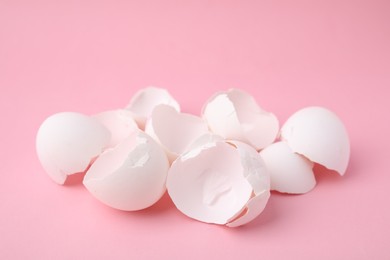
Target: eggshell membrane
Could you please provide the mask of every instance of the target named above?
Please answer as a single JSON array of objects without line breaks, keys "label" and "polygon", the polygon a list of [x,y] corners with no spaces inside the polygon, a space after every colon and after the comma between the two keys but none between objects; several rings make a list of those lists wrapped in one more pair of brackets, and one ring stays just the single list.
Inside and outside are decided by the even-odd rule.
[{"label": "eggshell membrane", "polygon": [[209,133],[207,123],[201,118],[193,115],[177,112],[173,107],[165,105],[158,105],[153,111],[151,117],[146,123],[145,132],[151,136],[160,144],[161,144],[166,151],[170,162],[173,162],[178,156],[186,151],[193,142],[203,135]]},{"label": "eggshell membrane", "polygon": [[315,177],[313,171],[313,162],[294,152],[292,150],[286,142],[279,142],[272,144],[261,151],[260,154],[270,174],[271,180],[271,190],[275,190],[282,193],[301,194],[305,193],[311,190],[315,187],[316,183]]},{"label": "eggshell membrane", "polygon": [[75,173],[84,172],[93,160],[104,150],[110,139],[110,132],[94,118],[79,113],[69,112],[63,112],[52,115],[43,122],[38,131],[36,139],[36,148],[39,159],[46,172],[57,184],[64,184],[67,176]]},{"label": "eggshell membrane", "polygon": [[122,141],[133,133],[138,127],[136,123],[133,118],[133,114],[130,111],[122,109],[112,110],[103,112],[96,115],[94,117],[109,130],[111,134],[111,138],[108,147],[114,147]]},{"label": "eggshell membrane", "polygon": [[267,112],[260,108],[253,97],[246,92],[236,89],[231,89],[226,92],[220,92],[213,96],[205,105],[202,112],[203,116],[207,121],[211,131],[227,139],[232,139],[241,141],[249,144],[258,150],[263,148],[273,142],[277,136],[279,131],[279,122],[274,114]]},{"label": "eggshell membrane", "polygon": [[253,189],[252,196],[240,212],[238,212],[235,216],[231,218],[227,224],[227,226],[232,227],[237,227],[248,223],[254,219],[261,214],[265,207],[267,203],[270,196],[270,177],[268,171],[263,161],[257,151],[248,145],[244,143],[237,141],[229,140],[228,142],[236,147],[240,155],[242,164],[244,169],[243,175],[251,185]]},{"label": "eggshell membrane", "polygon": [[344,175],[348,165],[350,153],[350,146],[348,134],[345,127],[340,119],[334,113],[327,109],[322,107],[307,107],[296,112],[286,121],[281,130],[281,139],[287,142],[294,152],[301,154],[314,162],[322,165],[329,169],[337,171],[340,175]]},{"label": "eggshell membrane", "polygon": [[153,110],[157,105],[164,104],[173,107],[175,110],[180,111],[180,106],[177,101],[173,98],[169,92],[165,89],[154,87],[148,87],[138,91],[133,97],[130,101],[126,108],[128,110],[132,112],[133,116],[139,127],[142,131],[145,127],[146,120],[151,116]]},{"label": "eggshell membrane", "polygon": [[[186,215],[197,220],[209,223],[222,224],[226,224],[234,217],[246,209],[247,203],[251,198],[254,193],[254,188],[250,182],[261,178],[253,178],[247,177],[253,173],[253,169],[247,171],[248,163],[243,162],[238,147],[225,142],[217,141],[205,145],[200,149],[192,150],[181,156],[172,164],[168,177],[167,185],[170,196],[178,209]],[[253,148],[248,146],[254,153],[257,159],[262,160]],[[256,183],[255,187],[260,189],[261,184]],[[268,179],[268,189],[266,189],[269,193],[269,176]],[[195,151],[196,156],[190,155]]]},{"label": "eggshell membrane", "polygon": [[83,183],[92,195],[100,201],[109,206],[120,210],[131,211],[147,208],[157,202],[162,196],[166,189],[165,185],[169,164],[166,155],[160,146],[149,136],[140,130],[135,130],[132,135],[124,140],[115,147],[104,152],[94,163],[87,172],[84,178]]}]

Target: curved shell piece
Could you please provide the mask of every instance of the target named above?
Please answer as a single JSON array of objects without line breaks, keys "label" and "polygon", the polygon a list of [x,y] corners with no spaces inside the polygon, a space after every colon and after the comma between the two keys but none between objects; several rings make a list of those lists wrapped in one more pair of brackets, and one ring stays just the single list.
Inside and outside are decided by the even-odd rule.
[{"label": "curved shell piece", "polygon": [[39,159],[46,172],[57,184],[64,184],[68,175],[85,171],[90,164],[106,147],[110,139],[110,132],[94,118],[79,113],[69,112],[61,112],[53,115],[47,118],[41,125],[38,131],[36,139],[36,148]]},{"label": "curved shell piece", "polygon": [[296,112],[286,121],[281,130],[281,139],[287,142],[293,151],[302,155],[314,162],[322,165],[329,169],[337,171],[340,175],[344,175],[349,161],[350,153],[350,146],[348,134],[344,125],[337,115],[325,108],[321,107],[307,107]]},{"label": "curved shell piece", "polygon": [[[265,167],[258,167],[262,162],[260,157],[254,149],[244,144],[245,148],[240,147],[239,142],[230,143],[223,141],[217,141],[210,143],[206,143],[202,146],[190,151],[179,157],[172,165],[168,175],[167,184],[168,192],[177,208],[183,213],[191,218],[207,223],[222,224],[228,224],[232,219],[236,220],[238,215],[248,207],[248,202],[254,197],[263,192],[269,194],[269,177],[267,172],[263,171]],[[242,219],[242,223],[237,222],[237,226],[246,223],[256,216],[246,219]],[[260,201],[265,205],[269,197],[265,197]],[[254,154],[253,158],[248,155]],[[247,152],[249,148],[251,152]]]},{"label": "curved shell piece", "polygon": [[140,130],[135,130],[133,134],[124,140],[118,145],[111,149],[106,150],[93,164],[86,173],[83,182],[85,186],[94,197],[105,204],[113,208],[128,211],[133,211],[143,209],[152,205],[160,199],[166,190],[165,184],[169,165],[167,158],[162,148],[149,136]]}]

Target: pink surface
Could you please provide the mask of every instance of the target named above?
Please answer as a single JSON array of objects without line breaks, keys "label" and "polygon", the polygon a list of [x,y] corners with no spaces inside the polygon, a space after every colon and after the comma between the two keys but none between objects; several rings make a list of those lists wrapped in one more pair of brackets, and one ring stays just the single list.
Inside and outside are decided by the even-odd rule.
[{"label": "pink surface", "polygon": [[[0,114],[1,121],[0,178],[0,259],[255,259],[390,259],[389,155],[390,19],[390,1],[210,1],[164,1],[156,2],[128,1],[14,1],[0,0]],[[233,229],[193,221],[177,211],[167,196],[153,207],[143,211],[126,213],[111,209],[98,202],[76,181],[66,186],[55,185],[44,172],[35,153],[35,136],[40,123],[48,116],[59,111],[77,111],[89,114],[125,106],[135,90],[151,84],[167,88],[178,100],[186,112],[199,113],[202,104],[216,91],[235,86],[251,92],[264,108],[275,113],[282,122],[297,109],[310,105],[322,105],[335,111],[345,123],[350,134],[352,149],[350,166],[344,178],[320,169],[317,173],[318,186],[311,192],[300,196],[290,196],[273,193],[268,206],[260,217],[245,227]]]}]

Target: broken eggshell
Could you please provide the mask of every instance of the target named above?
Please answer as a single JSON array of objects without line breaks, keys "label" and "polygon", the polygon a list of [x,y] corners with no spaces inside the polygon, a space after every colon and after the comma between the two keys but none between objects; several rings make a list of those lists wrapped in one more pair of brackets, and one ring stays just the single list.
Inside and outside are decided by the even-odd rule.
[{"label": "broken eggshell", "polygon": [[162,196],[166,189],[165,183],[169,166],[168,160],[164,151],[150,136],[140,130],[135,130],[132,134],[115,147],[107,150],[99,156],[89,169],[84,178],[83,183],[90,193],[101,202],[109,206],[120,210],[131,211],[140,210],[149,207],[158,201]]},{"label": "broken eggshell", "polygon": [[247,180],[251,185],[253,189],[252,196],[246,204],[242,211],[237,214],[232,218],[229,221],[226,225],[230,227],[237,227],[248,223],[256,218],[265,208],[270,196],[270,177],[268,171],[264,163],[258,153],[250,146],[244,143],[238,141],[234,141],[230,140],[228,143],[236,147],[240,155],[244,171],[244,175]]},{"label": "broken eggshell", "polygon": [[140,129],[144,130],[146,121],[151,115],[153,110],[157,105],[164,104],[173,107],[176,111],[180,112],[180,106],[177,101],[173,98],[169,92],[165,89],[154,87],[148,87],[137,91],[130,101],[126,108],[133,113],[133,117],[137,123]]},{"label": "broken eggshell", "polygon": [[106,146],[110,148],[115,146],[133,133],[138,127],[136,123],[133,118],[133,114],[129,111],[123,109],[113,110],[102,112],[93,116],[111,132],[111,138],[109,144]]},{"label": "broken eggshell", "polygon": [[315,187],[316,183],[315,177],[313,171],[313,163],[306,158],[296,153],[294,153],[286,142],[277,142],[268,146],[261,151],[260,154],[266,166],[271,178],[271,190],[275,190],[282,193],[301,194],[305,193],[311,190]]},{"label": "broken eggshell", "polygon": [[344,125],[337,115],[325,108],[321,107],[307,107],[293,114],[286,122],[281,129],[281,139],[287,142],[293,151],[302,155],[314,162],[319,164],[331,170],[337,171],[340,175],[344,175],[349,161],[350,151],[350,146],[348,134]]},{"label": "broken eggshell", "polygon": [[208,123],[210,130],[216,134],[221,136],[226,139],[238,140],[253,146],[256,150],[260,150],[273,142],[278,135],[279,127],[279,122],[274,114],[267,112],[260,108],[253,97],[244,91],[236,89],[231,89],[225,92],[220,92],[215,95],[207,102],[202,111],[202,115]]},{"label": "broken eggshell", "polygon": [[107,145],[110,139],[110,132],[94,118],[79,113],[69,112],[64,112],[55,114],[49,117],[43,122],[38,131],[36,139],[36,148],[39,159],[46,172],[57,184],[64,184],[67,176],[75,173],[84,172],[95,158],[102,152]]},{"label": "broken eggshell", "polygon": [[[261,158],[253,148],[236,140],[230,143],[223,141],[216,141],[212,143],[207,143],[178,157],[173,163],[168,174],[167,185],[168,192],[177,208],[183,213],[191,218],[208,223],[237,226],[245,224],[260,214],[268,200],[269,196],[269,175],[264,167]],[[261,198],[256,196],[261,195]]]},{"label": "broken eggshell", "polygon": [[200,137],[205,134],[209,133],[208,127],[206,123],[202,118],[189,114],[177,112],[173,107],[166,105],[157,105],[153,111],[151,116],[146,124],[145,132],[154,138],[165,150],[171,163],[181,154],[188,150],[189,146]]}]

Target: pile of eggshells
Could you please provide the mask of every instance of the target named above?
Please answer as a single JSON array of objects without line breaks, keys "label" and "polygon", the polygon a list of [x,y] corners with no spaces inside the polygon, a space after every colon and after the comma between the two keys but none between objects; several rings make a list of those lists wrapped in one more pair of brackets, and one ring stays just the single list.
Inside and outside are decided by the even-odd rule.
[{"label": "pile of eggshells", "polygon": [[201,117],[181,112],[178,102],[164,89],[149,87],[137,92],[126,108],[104,112],[91,116],[70,112],[65,112],[52,115],[43,122],[37,134],[36,147],[40,161],[48,175],[58,184],[64,184],[68,176],[77,173],[85,173],[83,183],[92,196],[112,208],[128,211],[134,211],[146,208],[157,202],[167,190],[175,206],[188,217],[204,222],[236,227],[248,223],[259,215],[265,207],[272,190],[283,193],[300,194],[310,191],[316,184],[313,168],[315,163],[344,175],[349,160],[350,148],[349,139],[343,123],[333,112],[321,107],[308,107],[294,113],[280,129],[278,120],[275,115],[262,109],[251,95],[241,90],[235,89],[217,93],[207,101],[203,108]]}]

